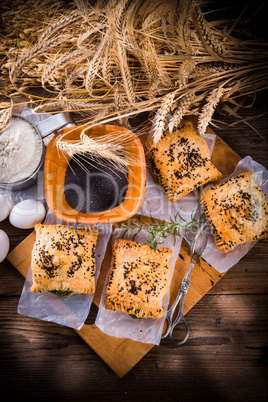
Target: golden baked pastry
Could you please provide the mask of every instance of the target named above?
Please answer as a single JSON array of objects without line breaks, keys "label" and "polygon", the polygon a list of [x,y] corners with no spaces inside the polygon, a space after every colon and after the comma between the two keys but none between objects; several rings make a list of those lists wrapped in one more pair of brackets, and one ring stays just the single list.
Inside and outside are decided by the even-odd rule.
[{"label": "golden baked pastry", "polygon": [[187,194],[193,190],[211,181],[215,181],[221,178],[221,174],[215,166],[211,163],[209,148],[204,138],[196,133],[191,122],[186,121],[179,126],[173,133],[166,131],[155,147],[153,143],[153,138],[145,143],[146,157],[149,166],[153,175],[163,189],[169,201],[173,202],[182,196]]},{"label": "golden baked pastry", "polygon": [[163,296],[168,292],[170,273],[169,259],[173,253],[169,248],[159,248],[155,251],[148,245],[143,245],[133,241],[118,239],[113,243],[113,253],[112,266],[107,287],[104,302],[105,309],[115,310],[119,310],[137,318],[158,318],[164,316],[164,311],[162,305]]},{"label": "golden baked pastry", "polygon": [[73,293],[80,293],[93,294],[95,291],[95,253],[98,231],[95,227],[77,227],[77,228],[61,225],[45,225],[39,224],[35,226],[36,234],[36,241],[33,248],[31,265],[33,278],[33,284],[30,290],[33,292],[39,292],[48,291],[63,296],[67,296]]},{"label": "golden baked pastry", "polygon": [[264,238],[268,235],[268,205],[265,196],[260,187],[255,184],[252,172],[246,172],[239,175],[228,180],[224,183],[210,187],[204,190],[200,198],[201,205],[207,219],[211,224],[217,248],[224,253],[228,252],[238,245]]}]

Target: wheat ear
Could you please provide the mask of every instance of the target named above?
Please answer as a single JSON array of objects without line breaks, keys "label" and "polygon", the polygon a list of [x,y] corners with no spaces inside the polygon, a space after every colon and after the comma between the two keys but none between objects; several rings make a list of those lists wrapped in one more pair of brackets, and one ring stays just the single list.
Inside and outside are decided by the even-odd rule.
[{"label": "wheat ear", "polygon": [[198,131],[201,135],[205,134],[207,127],[211,120],[216,107],[218,104],[225,91],[226,90],[222,87],[218,87],[214,89],[213,89],[209,95],[206,100],[207,102],[203,107],[199,116],[198,121]]},{"label": "wheat ear", "polygon": [[189,110],[194,98],[194,93],[189,93],[182,98],[180,103],[176,110],[175,111],[173,116],[170,120],[169,124],[168,125],[170,133],[172,133],[174,128],[178,127],[182,120],[184,116]]},{"label": "wheat ear", "polygon": [[180,88],[186,87],[188,82],[189,76],[194,72],[195,68],[195,63],[194,59],[188,59],[184,61],[183,61],[180,66],[179,69],[179,82]]},{"label": "wheat ear", "polygon": [[75,3],[79,11],[79,12],[83,18],[87,23],[89,22],[88,15],[89,8],[90,6],[88,1],[84,0],[75,0]]},{"label": "wheat ear", "polygon": [[46,28],[38,39],[38,44],[34,46],[28,51],[21,56],[12,66],[10,72],[10,81],[14,86],[16,79],[24,65],[31,59],[36,56],[41,52],[55,40],[55,38],[51,38],[51,36],[64,27],[80,18],[80,15],[72,12],[68,15],[63,16],[63,17],[51,24]]},{"label": "wheat ear", "polygon": [[241,67],[239,66],[241,65],[237,64],[224,62],[210,62],[206,63],[198,64],[195,69],[195,73],[200,74],[212,74],[220,72],[222,72]]},{"label": "wheat ear", "polygon": [[115,27],[115,34],[117,37],[117,39],[122,40],[123,34],[124,36],[125,29],[123,29],[124,23],[125,25],[127,10],[128,12],[128,8],[131,2],[131,0],[121,0],[121,2],[118,2],[115,12],[115,16],[116,15],[114,27]]},{"label": "wheat ear", "polygon": [[34,113],[42,113],[47,112],[54,113],[59,111],[60,110],[65,111],[69,111],[74,110],[72,111],[83,110],[91,110],[101,108],[103,107],[103,105],[99,103],[91,102],[86,102],[82,100],[78,99],[77,100],[73,99],[61,99],[63,100],[58,100],[45,102],[35,107],[33,110]]},{"label": "wheat ear", "polygon": [[70,53],[64,54],[59,57],[50,65],[43,71],[41,78],[41,83],[43,88],[46,89],[45,84],[47,82],[52,85],[55,70],[58,70],[71,60],[72,60],[74,56],[79,56],[77,55],[81,52],[72,52],[74,53]]},{"label": "wheat ear", "polygon": [[0,118],[0,134],[2,134],[2,133],[8,125],[12,115],[12,111],[13,105],[11,102],[11,106],[4,111]]},{"label": "wheat ear", "polygon": [[[91,128],[87,128],[83,129],[80,135],[80,140],[64,140],[64,135],[59,138],[56,144],[58,151],[60,151],[72,158],[76,160],[75,155],[82,155],[84,161],[92,161],[90,162],[98,161],[105,165],[104,158],[110,166],[121,169],[126,173],[129,165],[136,163],[132,155],[124,149],[124,144],[130,140],[126,138],[125,133],[117,133],[115,132],[107,135],[94,138],[94,139],[87,135],[87,131]],[[86,167],[80,163],[82,168],[87,171]]]},{"label": "wheat ear", "polygon": [[102,63],[102,74],[105,79],[110,83],[111,82],[112,74],[112,68],[114,60],[113,61],[112,51],[113,47],[110,42],[109,44],[107,44],[104,54],[104,57]]},{"label": "wheat ear", "polygon": [[127,60],[127,55],[126,50],[119,42],[118,44],[118,56],[120,67],[122,77],[124,86],[128,100],[130,104],[134,104],[135,102],[135,96],[131,80],[131,76]]},{"label": "wheat ear", "polygon": [[153,139],[154,145],[157,145],[163,134],[166,124],[167,116],[169,112],[175,96],[175,91],[165,96],[156,116],[155,121],[155,126],[154,130]]},{"label": "wheat ear", "polygon": [[177,30],[177,39],[181,48],[189,54],[192,55],[193,51],[190,40],[190,36],[189,21],[190,14],[193,7],[192,5],[193,1],[191,0],[180,0],[177,11],[177,21],[175,27],[176,32]]},{"label": "wheat ear", "polygon": [[85,87],[88,92],[90,96],[93,96],[92,92],[94,79],[98,70],[99,70],[100,65],[101,61],[101,53],[102,53],[106,43],[107,43],[107,35],[106,38],[105,36],[100,44],[98,49],[94,55],[89,65],[85,80]]},{"label": "wheat ear", "polygon": [[208,27],[203,14],[199,6],[195,7],[195,14],[197,23],[199,26],[201,33],[203,39],[206,43],[216,54],[220,55],[224,55],[226,52],[226,50],[224,46],[211,32]]}]

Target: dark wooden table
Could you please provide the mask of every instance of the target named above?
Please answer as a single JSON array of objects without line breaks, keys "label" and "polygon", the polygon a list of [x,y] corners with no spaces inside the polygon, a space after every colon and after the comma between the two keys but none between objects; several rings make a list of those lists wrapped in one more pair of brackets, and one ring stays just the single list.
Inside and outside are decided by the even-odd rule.
[{"label": "dark wooden table", "polygon": [[[22,399],[33,401],[45,400],[49,402],[54,400],[69,401],[144,401],[188,401],[192,400],[217,401],[267,401],[267,329],[268,238],[257,243],[254,248],[215,285],[188,314],[187,319],[190,329],[190,338],[184,346],[175,348],[166,346],[154,347],[123,379],[119,379],[114,373],[72,329],[18,315],[17,307],[24,280],[15,268],[6,260],[0,264],[0,368],[0,393],[2,401]],[[254,106],[250,109],[241,110],[240,114],[245,118],[254,117],[248,121],[259,131],[259,135],[243,123],[221,129],[214,128],[215,132],[225,140],[242,158],[247,155],[268,168],[267,145],[268,135],[267,92],[260,92]],[[0,226],[9,235],[12,251],[32,230],[20,230],[12,227],[7,218]],[[223,117],[217,113],[214,117],[226,123],[236,122],[231,116]],[[89,321],[94,322],[97,310],[94,306],[90,313]]]}]

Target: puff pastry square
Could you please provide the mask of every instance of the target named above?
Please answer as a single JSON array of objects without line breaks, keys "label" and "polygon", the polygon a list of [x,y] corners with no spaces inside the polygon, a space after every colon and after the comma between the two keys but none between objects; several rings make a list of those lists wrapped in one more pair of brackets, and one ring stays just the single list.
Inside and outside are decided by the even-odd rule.
[{"label": "puff pastry square", "polygon": [[221,174],[215,166],[211,163],[209,148],[204,138],[196,133],[191,122],[186,121],[179,126],[173,133],[166,131],[156,146],[153,143],[153,138],[145,143],[146,157],[147,161],[152,173],[164,191],[169,201],[173,202],[182,196],[187,194],[193,190],[211,181],[215,181],[221,178]]},{"label": "puff pastry square", "polygon": [[169,259],[173,253],[169,248],[159,248],[155,251],[148,245],[143,245],[133,241],[118,239],[113,243],[113,253],[112,266],[107,287],[104,302],[105,309],[116,310],[120,310],[125,313],[132,315],[138,318],[158,318],[164,316],[164,311],[162,305],[163,296],[168,292],[170,273]]},{"label": "puff pastry square", "polygon": [[33,284],[31,287],[31,292],[40,292],[47,291],[58,294],[63,295],[74,293],[80,293],[93,294],[95,291],[95,251],[98,233],[97,229],[93,227],[84,228],[80,227],[76,228],[62,225],[45,225],[39,224],[35,226],[36,234],[36,240],[32,252],[32,259],[31,263],[33,279]]},{"label": "puff pastry square", "polygon": [[228,180],[224,183],[205,189],[200,198],[201,205],[207,219],[210,223],[212,227],[215,240],[217,247],[221,252],[226,253],[233,249],[237,245],[261,239],[268,235],[268,205],[265,196],[260,187],[255,184],[252,172],[247,172],[239,175]]}]

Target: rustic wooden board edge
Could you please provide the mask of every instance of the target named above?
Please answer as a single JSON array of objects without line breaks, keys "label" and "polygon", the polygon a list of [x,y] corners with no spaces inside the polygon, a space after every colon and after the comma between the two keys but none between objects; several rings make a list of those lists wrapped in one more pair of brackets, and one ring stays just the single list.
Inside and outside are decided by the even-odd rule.
[{"label": "rustic wooden board edge", "polygon": [[[77,333],[95,352],[117,375],[119,378],[123,378],[150,350],[155,346],[153,345],[134,341],[130,339],[122,338],[116,338],[105,334],[94,324],[89,325],[85,324],[80,330],[76,330]],[[110,354],[106,352],[110,350]],[[133,355],[133,349],[135,352]]]}]

